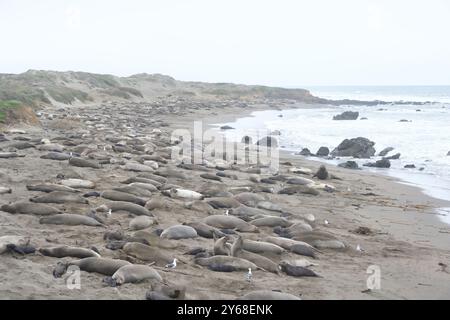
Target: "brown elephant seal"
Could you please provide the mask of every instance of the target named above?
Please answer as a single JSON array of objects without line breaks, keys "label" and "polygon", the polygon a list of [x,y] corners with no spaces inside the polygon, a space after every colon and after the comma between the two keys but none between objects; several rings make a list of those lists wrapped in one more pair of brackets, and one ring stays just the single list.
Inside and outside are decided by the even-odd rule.
[{"label": "brown elephant seal", "polygon": [[283,194],[292,195],[300,193],[301,194],[307,194],[315,196],[319,195],[320,193],[317,189],[313,188],[308,185],[294,185],[292,186],[286,187],[279,191],[278,194]]},{"label": "brown elephant seal", "polygon": [[59,191],[66,192],[77,193],[81,191],[75,189],[71,187],[55,184],[37,184],[35,185],[28,185],[26,186],[27,190],[32,191],[36,191],[48,193],[55,191]]},{"label": "brown elephant seal", "polygon": [[25,155],[19,154],[18,154],[15,152],[0,152],[0,159],[6,159],[20,157],[25,157]]},{"label": "brown elephant seal", "polygon": [[77,179],[71,178],[69,179],[65,179],[60,181],[60,184],[67,187],[74,188],[94,189],[96,185],[94,182],[87,180],[81,179]]},{"label": "brown elephant seal", "polygon": [[149,210],[160,209],[170,209],[170,204],[165,198],[159,197],[156,197],[152,198],[145,204],[145,208]]},{"label": "brown elephant seal", "polygon": [[182,180],[186,180],[189,178],[188,177],[184,172],[168,167],[162,167],[164,168],[160,168],[155,171],[154,174],[167,178],[174,178]]},{"label": "brown elephant seal", "polygon": [[296,235],[292,239],[296,240],[303,241],[313,246],[318,249],[345,249],[346,245],[342,241],[338,240],[335,236],[329,233],[323,232],[315,231],[313,232],[308,232]]},{"label": "brown elephant seal", "polygon": [[265,212],[259,209],[250,207],[243,205],[238,206],[240,207],[229,209],[228,213],[232,215],[240,217],[240,218],[245,220],[249,220],[254,216],[261,215],[265,215]]},{"label": "brown elephant seal", "polygon": [[[159,185],[155,183],[155,184],[135,182],[128,185],[131,187],[135,187],[141,189],[143,189],[149,192],[155,192],[158,190],[157,187]],[[154,185],[156,184],[156,186]]]},{"label": "brown elephant seal", "polygon": [[177,240],[183,239],[194,238],[198,236],[198,235],[195,229],[187,225],[175,225],[166,229],[161,233],[160,237],[163,238]]},{"label": "brown elephant seal", "polygon": [[255,253],[268,254],[274,254],[279,255],[286,251],[281,247],[272,243],[261,241],[255,241],[247,239],[246,238],[243,242],[242,248],[245,250]]},{"label": "brown elephant seal", "polygon": [[40,218],[39,223],[42,224],[48,224],[63,225],[76,226],[81,225],[92,226],[96,227],[97,226],[103,226],[103,224],[92,218],[87,216],[75,214],[56,214],[58,215],[47,216]]},{"label": "brown elephant seal", "polygon": [[135,242],[130,242],[125,244],[123,248],[124,252],[129,255],[141,260],[146,261],[155,262],[156,265],[163,266],[173,261],[173,257],[162,250],[158,248]]},{"label": "brown elephant seal", "polygon": [[230,256],[214,256],[207,258],[198,258],[194,259],[194,262],[199,265],[208,267],[211,271],[227,272],[240,271],[247,271],[250,267],[253,271],[257,269],[256,265],[250,261],[239,258]]},{"label": "brown elephant seal", "polygon": [[105,258],[91,257],[80,259],[66,263],[62,262],[59,262],[53,271],[53,277],[57,278],[61,277],[67,270],[68,267],[72,265],[77,266],[83,271],[89,272],[93,272],[101,274],[108,276],[112,276],[117,270],[126,265],[131,265],[131,263],[127,261],[116,259]]},{"label": "brown elephant seal", "polygon": [[266,271],[278,274],[279,273],[279,269],[277,264],[271,260],[261,255],[251,252],[244,250],[243,247],[244,242],[242,237],[238,236],[238,238],[233,243],[231,251],[231,255],[240,258],[247,260],[253,263],[260,268]]},{"label": "brown elephant seal", "polygon": [[220,237],[222,237],[226,235],[223,233],[218,229],[201,222],[191,222],[189,223],[184,223],[184,224],[193,228],[194,228],[199,236],[210,239],[214,238],[214,234],[215,234]]},{"label": "brown elephant seal", "polygon": [[241,203],[235,199],[230,197],[216,197],[212,198],[208,198],[207,203],[216,209],[231,208],[235,208],[240,207]]},{"label": "brown elephant seal", "polygon": [[279,291],[261,290],[257,290],[246,294],[238,298],[237,300],[300,300],[302,299],[298,297],[288,293],[278,292]]},{"label": "brown elephant seal", "polygon": [[94,161],[81,158],[77,157],[73,157],[69,159],[69,164],[73,166],[80,167],[87,167],[96,169],[100,169],[102,167],[98,163]]},{"label": "brown elephant seal", "polygon": [[120,268],[110,277],[105,278],[103,281],[109,285],[114,287],[122,285],[126,283],[139,283],[144,281],[149,280],[163,281],[162,277],[156,270],[151,267],[146,265],[133,264],[131,265],[125,265]]},{"label": "brown elephant seal", "polygon": [[288,275],[296,277],[318,277],[318,275],[313,271],[305,267],[301,266],[296,266],[292,265],[287,262],[284,261],[280,263],[281,272],[282,271]]},{"label": "brown elephant seal", "polygon": [[238,194],[233,197],[242,204],[243,204],[249,207],[256,207],[259,202],[267,200],[264,197],[258,194],[249,192],[244,192]]},{"label": "brown elephant seal", "polygon": [[287,227],[291,226],[293,223],[284,218],[280,217],[276,217],[269,216],[256,219],[250,221],[250,224],[254,225],[258,227],[277,227],[275,226]]},{"label": "brown elephant seal", "polygon": [[131,213],[135,215],[143,215],[152,217],[153,216],[150,211],[146,209],[146,208],[136,204],[130,202],[120,201],[112,201],[107,204],[107,206],[113,211],[111,212],[121,211],[125,211]]},{"label": "brown elephant seal", "polygon": [[227,243],[228,237],[226,236],[224,236],[220,238],[216,240],[215,239],[213,250],[214,255],[222,255],[226,256],[230,255],[230,247]]},{"label": "brown elephant seal", "polygon": [[309,233],[313,231],[312,226],[305,222],[297,222],[287,228],[285,228],[278,226],[274,227],[273,231],[279,235],[283,237],[290,238],[292,238],[298,235],[300,235],[304,233]]},{"label": "brown elephant seal", "polygon": [[71,158],[71,155],[66,153],[56,152],[50,152],[45,155],[43,155],[39,158],[44,159],[59,161],[63,161],[68,160]]},{"label": "brown elephant seal", "polygon": [[114,190],[108,190],[101,192],[101,197],[109,200],[116,201],[120,201],[133,203],[141,206],[145,206],[146,202],[147,201],[143,199],[128,193]]},{"label": "brown elephant seal", "polygon": [[145,229],[151,226],[156,223],[155,219],[152,218],[147,216],[138,216],[134,218],[129,222],[129,228],[132,230],[140,230]]},{"label": "brown elephant seal", "polygon": [[126,193],[139,197],[151,198],[152,194],[150,191],[133,186],[129,185],[126,186],[114,188],[112,190]]},{"label": "brown elephant seal", "polygon": [[30,201],[36,203],[58,203],[56,204],[72,203],[87,204],[88,200],[77,194],[72,193],[68,192],[56,191],[54,191],[44,195],[32,198],[30,198]]},{"label": "brown elephant seal", "polygon": [[275,244],[289,251],[291,251],[297,254],[311,257],[315,257],[315,251],[314,247],[309,244],[305,242],[290,239],[281,237],[274,237],[270,236],[265,238],[265,241]]},{"label": "brown elephant seal", "polygon": [[316,177],[321,180],[325,180],[330,178],[330,176],[325,166],[323,165],[321,165],[318,170],[313,176],[314,177]]},{"label": "brown elephant seal", "polygon": [[12,193],[12,189],[8,187],[6,187],[0,186],[0,195],[3,194],[10,194]]},{"label": "brown elephant seal", "polygon": [[282,207],[280,205],[273,203],[269,201],[261,201],[257,203],[257,208],[262,209],[268,210],[269,211],[278,212],[282,213],[284,211]]},{"label": "brown elephant seal", "polygon": [[25,246],[29,244],[30,240],[30,238],[25,236],[5,235],[7,236],[0,236],[0,254],[2,254],[8,250],[8,245],[23,246]]},{"label": "brown elephant seal", "polygon": [[217,213],[214,208],[207,203],[203,201],[197,200],[193,200],[195,201],[189,201],[184,203],[184,208],[191,210],[207,213],[208,215],[212,215]]},{"label": "brown elephant seal", "polygon": [[208,225],[221,229],[233,229],[242,232],[258,232],[258,228],[256,226],[252,225],[237,217],[228,215],[212,215],[201,220]]},{"label": "brown elephant seal", "polygon": [[26,202],[19,201],[15,203],[3,205],[0,208],[0,210],[6,212],[14,214],[29,214],[45,216],[48,215],[56,215],[61,212],[57,209],[45,204]]},{"label": "brown elephant seal", "polygon": [[167,179],[159,175],[154,174],[150,173],[142,173],[138,175],[140,176],[139,177],[145,178],[151,180],[158,182],[158,185],[154,185],[157,186],[167,183]]},{"label": "brown elephant seal", "polygon": [[42,254],[46,256],[57,257],[57,258],[70,257],[81,258],[79,259],[90,257],[100,257],[100,254],[90,249],[83,248],[79,247],[75,247],[64,245],[62,246],[46,248],[40,248],[39,251]]},{"label": "brown elephant seal", "polygon": [[146,300],[169,300],[176,299],[181,300],[185,299],[186,287],[178,285],[167,285],[159,282],[157,283],[152,283],[151,290],[147,291],[146,296]]}]

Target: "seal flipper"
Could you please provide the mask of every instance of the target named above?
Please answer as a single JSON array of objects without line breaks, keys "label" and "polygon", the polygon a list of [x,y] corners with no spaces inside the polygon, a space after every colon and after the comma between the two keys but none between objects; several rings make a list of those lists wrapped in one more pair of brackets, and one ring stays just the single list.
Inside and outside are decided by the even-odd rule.
[{"label": "seal flipper", "polygon": [[67,269],[69,265],[68,263],[60,262],[58,262],[52,273],[55,278],[59,278],[66,273]]},{"label": "seal flipper", "polygon": [[104,283],[112,287],[117,287],[118,285],[117,281],[114,278],[110,277],[106,277],[103,279],[103,283]]}]

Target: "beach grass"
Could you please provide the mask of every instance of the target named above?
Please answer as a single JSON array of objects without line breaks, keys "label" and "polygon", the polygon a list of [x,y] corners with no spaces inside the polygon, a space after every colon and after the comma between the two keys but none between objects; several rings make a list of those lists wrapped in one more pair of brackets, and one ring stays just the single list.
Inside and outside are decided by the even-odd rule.
[{"label": "beach grass", "polygon": [[21,106],[22,104],[21,102],[14,100],[0,100],[0,122],[4,122],[4,121],[6,118],[6,112],[7,110],[16,108]]}]

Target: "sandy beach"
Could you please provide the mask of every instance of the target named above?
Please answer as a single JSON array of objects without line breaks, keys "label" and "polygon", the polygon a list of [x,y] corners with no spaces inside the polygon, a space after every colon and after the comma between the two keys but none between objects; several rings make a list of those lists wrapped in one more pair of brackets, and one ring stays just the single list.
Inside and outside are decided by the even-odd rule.
[{"label": "sandy beach", "polygon": [[[317,195],[300,194],[290,195],[254,191],[291,214],[289,220],[305,214],[313,214],[316,220],[310,223],[314,231],[330,233],[346,245],[344,250],[321,249],[315,259],[307,258],[315,264],[312,268],[320,277],[292,277],[283,273],[277,274],[256,270],[250,283],[244,280],[245,272],[215,272],[196,265],[186,251],[198,247],[212,250],[214,240],[200,237],[180,240],[167,240],[160,249],[179,260],[179,265],[173,271],[157,265],[153,267],[170,283],[185,286],[187,299],[233,299],[255,290],[279,290],[307,300],[312,299],[450,299],[450,271],[444,267],[450,263],[450,227],[439,220],[435,209],[450,204],[424,195],[420,189],[402,184],[396,179],[365,172],[327,166],[328,171],[339,178],[326,181],[337,189],[333,192],[321,192]],[[166,141],[173,129],[191,127],[194,120],[202,120],[204,124],[224,123],[258,110],[274,107],[260,103],[256,103],[245,108],[229,106],[217,107],[207,110],[185,108],[174,112],[146,113],[145,108],[126,113],[126,104],[120,106],[121,112],[108,115],[108,107],[92,109],[88,106],[72,107],[69,112],[80,116],[76,119],[69,115],[65,118],[41,119],[42,127],[23,127],[25,134],[4,133],[11,142],[16,137],[47,138],[53,142],[72,141],[74,146],[67,145],[67,149],[88,156],[87,150],[93,150],[91,159],[98,161],[105,154],[110,158],[125,160],[139,158],[136,154],[117,154],[109,148],[103,149],[109,142],[105,138],[115,135],[129,141],[144,136],[154,144],[159,141]],[[39,253],[24,255],[7,252],[0,256],[0,299],[144,299],[149,283],[129,283],[113,288],[102,283],[103,275],[81,271],[81,289],[68,290],[64,278],[54,278],[52,272],[58,261],[69,261],[74,259],[49,257]],[[100,191],[120,186],[122,181],[140,173],[123,170],[118,162],[110,162],[97,169],[70,166],[66,161],[51,161],[39,158],[46,153],[34,148],[17,151],[27,156],[13,159],[0,159],[1,184],[12,188],[12,194],[0,194],[0,204],[28,199],[43,193],[26,190],[25,185],[40,182],[58,182],[57,175],[62,173],[67,177],[77,177],[96,182],[95,190]],[[103,257],[127,260],[136,263],[150,264],[119,250],[110,250],[105,247],[104,232],[118,229],[127,234],[133,234],[128,225],[133,215],[121,212],[113,212],[103,227],[71,226],[40,224],[37,216],[25,214],[12,214],[0,211],[1,235],[20,235],[30,237],[32,245],[38,248],[60,245],[68,245],[87,248],[95,247]],[[150,226],[150,231],[201,219],[209,214],[200,208],[188,209],[185,200],[163,196],[158,190],[150,197],[163,199],[167,207],[151,210],[159,225]],[[202,171],[179,169],[187,174],[187,179],[168,178],[168,183],[199,192],[217,183],[228,189],[240,186],[258,187],[244,170],[226,170],[237,176],[237,180],[225,178],[219,183],[199,177]],[[281,152],[280,171],[285,174],[290,167],[303,167],[316,171],[321,163]],[[83,214],[108,202],[100,197],[89,197],[89,204],[84,205],[69,203],[53,205],[66,213]],[[367,291],[368,266],[378,266],[381,273],[381,288]],[[261,240],[266,236],[276,236],[271,228],[261,227],[258,233],[242,233],[246,239]],[[287,252],[275,259],[296,259],[302,256]],[[151,134],[153,129],[161,129],[162,135]],[[61,115],[61,111],[54,108],[48,112]],[[67,122],[77,124],[68,130]],[[214,209],[215,214],[223,214],[223,210]],[[168,145],[164,142],[154,153]],[[288,108],[292,106],[282,104],[279,108]],[[311,179],[310,175],[296,175]],[[75,137],[79,133],[84,133],[83,137]]]}]

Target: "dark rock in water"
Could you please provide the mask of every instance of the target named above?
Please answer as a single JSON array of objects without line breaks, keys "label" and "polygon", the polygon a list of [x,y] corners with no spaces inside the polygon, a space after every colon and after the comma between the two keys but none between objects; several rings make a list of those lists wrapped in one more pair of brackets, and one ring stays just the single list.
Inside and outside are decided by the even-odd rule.
[{"label": "dark rock in water", "polygon": [[389,160],[387,159],[381,159],[383,160],[379,160],[374,163],[367,163],[363,165],[367,167],[385,168],[390,168],[391,164]]},{"label": "dark rock in water", "polygon": [[359,116],[359,112],[347,111],[346,111],[341,114],[337,115],[333,117],[333,120],[356,120]]},{"label": "dark rock in water", "polygon": [[382,158],[384,159],[389,160],[398,160],[400,158],[401,154],[399,153],[396,154],[392,156],[386,157]]},{"label": "dark rock in water", "polygon": [[419,168],[419,171],[424,171],[424,169],[426,168],[423,167]]},{"label": "dark rock in water", "polygon": [[350,169],[359,169],[359,168],[358,164],[354,161],[346,161],[348,162],[338,164],[338,166],[343,168]]},{"label": "dark rock in water", "polygon": [[319,169],[315,174],[313,177],[316,177],[321,180],[325,180],[329,178],[329,175],[327,170],[325,166],[323,165],[321,165]]},{"label": "dark rock in water", "polygon": [[316,154],[317,156],[324,157],[328,156],[330,152],[329,148],[327,147],[321,146],[323,147],[320,147]]},{"label": "dark rock in water", "polygon": [[394,148],[392,147],[388,147],[384,149],[379,153],[379,157],[380,156],[384,157],[385,156],[390,152],[394,150]]},{"label": "dark rock in water", "polygon": [[412,169],[417,167],[413,164],[407,164],[409,165],[405,165],[404,168]]},{"label": "dark rock in water", "polygon": [[226,125],[225,126],[221,126],[220,129],[222,130],[226,130],[235,129],[233,127]]},{"label": "dark rock in water", "polygon": [[447,154],[447,156],[450,156],[450,150]]},{"label": "dark rock in water", "polygon": [[312,156],[313,155],[308,148],[303,148],[301,151],[296,153],[296,155],[308,156]]},{"label": "dark rock in water", "polygon": [[252,138],[248,136],[244,136],[241,141],[241,143],[250,144],[252,143]]},{"label": "dark rock in water", "polygon": [[356,138],[350,139],[345,139],[340,145],[331,152],[331,156],[344,157],[367,158],[369,158],[375,154],[375,150],[373,147],[375,143],[366,138],[360,137]]},{"label": "dark rock in water", "polygon": [[367,117],[364,117],[360,118],[360,120],[368,120],[368,118]]},{"label": "dark rock in water", "polygon": [[272,137],[267,136],[257,141],[257,143],[255,144],[262,146],[271,147],[276,148],[278,145],[277,139],[276,139]]}]

